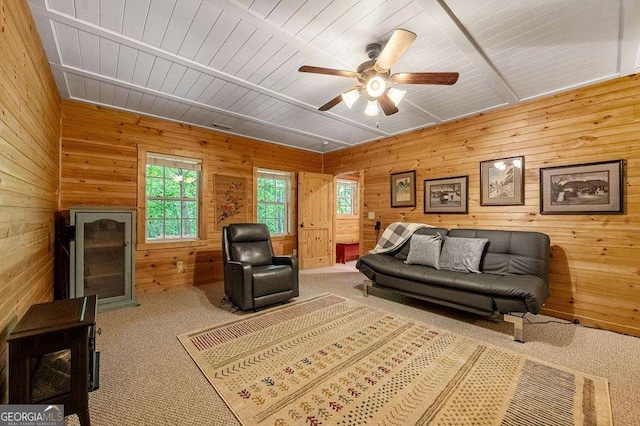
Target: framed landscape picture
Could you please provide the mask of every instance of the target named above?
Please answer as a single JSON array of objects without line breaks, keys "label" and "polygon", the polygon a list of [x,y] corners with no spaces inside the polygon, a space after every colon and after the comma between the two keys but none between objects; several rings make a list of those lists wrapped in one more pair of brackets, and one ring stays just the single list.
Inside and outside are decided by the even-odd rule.
[{"label": "framed landscape picture", "polygon": [[624,164],[623,160],[544,168],[540,168],[540,214],[618,214],[623,213],[623,168]]},{"label": "framed landscape picture", "polygon": [[480,206],[497,206],[524,205],[524,156],[515,157],[485,161],[480,163]]},{"label": "framed landscape picture", "polygon": [[416,182],[415,171],[406,171],[408,172],[403,172],[391,174],[390,178],[391,194],[391,207],[415,207],[416,203]]},{"label": "framed landscape picture", "polygon": [[458,177],[424,180],[424,214],[468,214],[468,176],[458,176]]}]

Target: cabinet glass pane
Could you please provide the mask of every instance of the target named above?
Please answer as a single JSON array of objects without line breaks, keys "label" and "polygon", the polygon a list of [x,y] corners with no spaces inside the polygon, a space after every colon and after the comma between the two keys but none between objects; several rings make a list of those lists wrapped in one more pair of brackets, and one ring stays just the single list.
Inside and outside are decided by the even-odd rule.
[{"label": "cabinet glass pane", "polygon": [[125,224],[107,219],[103,219],[90,223],[84,223],[84,295],[97,295],[99,299],[103,299],[125,295]]}]

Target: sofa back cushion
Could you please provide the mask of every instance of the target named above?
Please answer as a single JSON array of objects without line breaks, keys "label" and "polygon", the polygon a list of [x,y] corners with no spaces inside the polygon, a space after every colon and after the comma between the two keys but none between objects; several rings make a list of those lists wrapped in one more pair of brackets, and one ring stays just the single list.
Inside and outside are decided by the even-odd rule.
[{"label": "sofa back cushion", "polygon": [[497,274],[537,275],[548,283],[549,270],[550,242],[548,235],[535,232],[491,230],[457,229],[453,229],[448,232],[450,237],[477,238],[485,238],[489,241],[480,265],[480,270],[484,273]]},{"label": "sofa back cushion", "polygon": [[[423,235],[434,236],[440,234],[443,238],[447,235],[449,231],[444,228],[421,228],[416,231],[413,235]],[[397,259],[402,261],[406,261],[410,250],[410,243],[411,239],[408,239],[403,245],[399,247],[397,251],[390,253]]]}]

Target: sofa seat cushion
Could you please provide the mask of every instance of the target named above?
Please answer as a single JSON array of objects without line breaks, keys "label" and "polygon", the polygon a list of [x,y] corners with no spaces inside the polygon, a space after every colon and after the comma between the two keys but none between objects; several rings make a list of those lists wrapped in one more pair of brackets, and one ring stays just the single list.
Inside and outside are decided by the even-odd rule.
[{"label": "sofa seat cushion", "polygon": [[438,270],[430,267],[418,265],[408,265],[392,256],[378,254],[363,256],[359,262],[379,273],[407,280],[444,286],[481,294],[523,299],[531,312],[537,313],[548,296],[548,291],[544,282],[539,276],[531,275],[470,274],[444,270]]},{"label": "sofa seat cushion", "polygon": [[494,303],[493,296],[464,291],[454,287],[449,287],[426,283],[417,283],[414,281],[378,273],[377,277],[376,286],[381,286],[415,296],[428,301],[448,302],[449,306],[462,307],[468,311],[484,315],[492,315],[496,310],[496,304]]},{"label": "sofa seat cushion", "polygon": [[293,275],[293,269],[288,265],[265,265],[263,266],[254,266],[252,269],[253,281],[253,294],[254,298],[285,291],[292,289]]}]

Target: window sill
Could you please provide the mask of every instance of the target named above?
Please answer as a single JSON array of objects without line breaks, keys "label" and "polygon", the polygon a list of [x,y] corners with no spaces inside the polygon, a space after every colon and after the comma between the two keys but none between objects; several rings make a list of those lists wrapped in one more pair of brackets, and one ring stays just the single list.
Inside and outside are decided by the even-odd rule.
[{"label": "window sill", "polygon": [[168,241],[146,242],[137,244],[137,250],[155,250],[177,248],[197,247],[206,245],[208,241],[200,239],[195,240],[190,240]]},{"label": "window sill", "polygon": [[358,219],[359,217],[359,215],[355,214],[336,214],[336,218],[341,219]]}]

